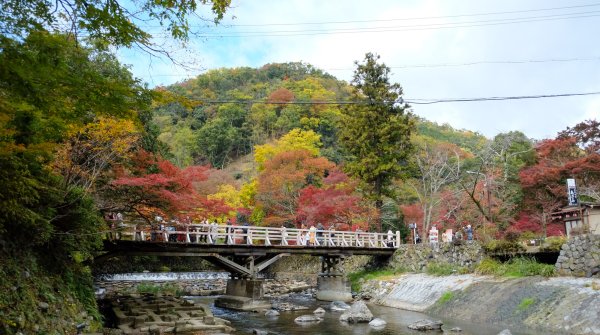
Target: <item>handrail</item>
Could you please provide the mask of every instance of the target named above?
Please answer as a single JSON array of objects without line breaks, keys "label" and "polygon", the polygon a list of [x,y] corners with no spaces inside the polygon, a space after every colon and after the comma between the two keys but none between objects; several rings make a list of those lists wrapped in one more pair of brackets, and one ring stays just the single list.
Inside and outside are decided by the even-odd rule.
[{"label": "handrail", "polygon": [[210,224],[187,224],[169,223],[161,224],[162,230],[153,229],[149,227],[141,228],[135,224],[131,225],[121,222],[117,227],[112,229],[108,236],[109,240],[122,239],[152,242],[202,244],[229,245],[256,245],[279,246],[318,247],[343,247],[376,248],[397,248],[401,243],[400,231],[383,233],[355,231],[343,231],[308,229],[249,226],[241,226]]}]

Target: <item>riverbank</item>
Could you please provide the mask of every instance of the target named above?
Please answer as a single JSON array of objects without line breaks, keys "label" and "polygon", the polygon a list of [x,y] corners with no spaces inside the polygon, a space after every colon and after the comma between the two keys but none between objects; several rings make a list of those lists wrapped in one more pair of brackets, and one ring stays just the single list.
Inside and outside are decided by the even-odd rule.
[{"label": "riverbank", "polygon": [[359,296],[369,300],[374,304],[422,312],[447,318],[482,324],[491,324],[517,329],[523,328],[536,329],[544,333],[577,334],[600,334],[600,280],[596,278],[559,277],[555,278],[531,277],[515,279],[500,279],[491,277],[471,275],[458,275],[439,277],[422,274],[406,274],[382,280],[370,280],[363,283]]}]

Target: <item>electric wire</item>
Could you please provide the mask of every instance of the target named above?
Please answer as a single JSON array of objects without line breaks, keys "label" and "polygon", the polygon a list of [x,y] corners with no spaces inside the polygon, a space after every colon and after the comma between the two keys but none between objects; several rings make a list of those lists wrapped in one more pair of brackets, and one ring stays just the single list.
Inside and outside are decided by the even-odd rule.
[{"label": "electric wire", "polygon": [[[596,7],[600,6],[600,3],[590,3],[592,4],[543,8],[506,11],[475,13],[437,16],[414,17],[383,19],[373,19],[338,21],[303,22],[270,23],[252,24],[228,24],[223,26],[228,27],[258,27],[281,26],[292,26],[315,25],[343,24],[364,23],[384,22],[407,21],[429,20],[438,19],[448,19],[464,17],[490,16],[497,15],[515,14],[537,12],[551,11],[582,8]],[[139,25],[140,27],[157,28],[161,28],[161,25]],[[189,27],[206,27],[206,25],[189,25]]]},{"label": "electric wire", "polygon": [[600,91],[592,92],[567,93],[551,94],[526,95],[520,96],[494,96],[488,97],[466,98],[410,98],[406,99],[402,98],[394,101],[386,101],[382,102],[374,101],[265,101],[248,99],[246,100],[233,100],[189,99],[202,104],[255,104],[278,105],[388,105],[408,103],[414,105],[423,105],[460,102],[474,102],[497,101],[516,100],[553,98],[581,96],[600,95]]}]

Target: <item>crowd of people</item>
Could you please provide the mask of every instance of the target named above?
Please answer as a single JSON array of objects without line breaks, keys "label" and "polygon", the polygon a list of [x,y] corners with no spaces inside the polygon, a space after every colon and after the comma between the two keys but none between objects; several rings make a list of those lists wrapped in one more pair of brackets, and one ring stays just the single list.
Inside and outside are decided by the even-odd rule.
[{"label": "crowd of people", "polygon": [[[175,219],[165,220],[161,215],[156,214],[151,224],[135,224],[134,240],[204,243],[239,243],[244,244],[248,243],[249,223],[233,224],[229,219],[225,223],[225,228],[221,229],[221,225],[215,221],[204,218],[199,222],[193,222],[188,216],[182,220]],[[285,245],[292,244],[310,246],[324,245],[326,239],[336,238],[333,224],[328,229],[320,222],[315,225],[302,224],[295,234],[296,239],[289,240],[290,234],[285,226],[280,229],[280,242]],[[122,239],[123,231],[128,227],[132,228],[132,224],[126,224],[122,213],[109,213],[104,217],[111,227],[108,233],[108,239]],[[450,229],[441,234],[441,242],[449,242],[460,243],[466,234],[466,241],[472,241],[474,237],[473,229],[470,224],[452,233]],[[384,243],[390,247],[394,246],[396,241],[396,235],[389,229],[384,239]],[[368,235],[359,228],[354,233],[356,245],[360,245]],[[438,243],[438,233],[435,225],[429,233],[429,243]],[[415,229],[413,243],[423,243],[421,237]],[[239,235],[235,234],[236,230]]]}]

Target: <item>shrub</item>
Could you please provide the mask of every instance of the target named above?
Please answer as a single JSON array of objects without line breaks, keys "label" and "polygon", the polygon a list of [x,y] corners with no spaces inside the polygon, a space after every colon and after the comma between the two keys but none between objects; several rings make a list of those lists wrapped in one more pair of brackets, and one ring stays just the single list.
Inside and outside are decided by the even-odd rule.
[{"label": "shrub", "polygon": [[561,250],[563,244],[566,243],[567,239],[565,236],[554,236],[546,239],[544,243],[540,249],[540,251],[545,252],[557,252]]},{"label": "shrub", "polygon": [[514,241],[513,242],[504,240],[493,240],[483,245],[484,250],[488,253],[497,254],[511,254],[525,252],[526,250],[524,246],[521,243]]},{"label": "shrub", "polygon": [[486,258],[479,263],[475,270],[477,274],[498,276],[502,274],[501,266],[502,268],[502,263],[491,258]]},{"label": "shrub", "polygon": [[177,285],[170,283],[159,285],[142,283],[137,285],[136,289],[138,293],[144,293],[156,295],[160,293],[161,294],[178,296],[181,295],[181,290]]},{"label": "shrub", "polygon": [[548,277],[555,275],[555,269],[553,265],[539,263],[530,258],[518,257],[504,263],[488,258],[484,259],[477,267],[475,271],[477,274],[488,275],[510,277],[541,276]]}]

